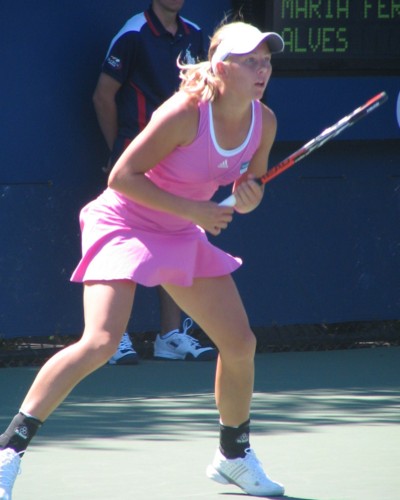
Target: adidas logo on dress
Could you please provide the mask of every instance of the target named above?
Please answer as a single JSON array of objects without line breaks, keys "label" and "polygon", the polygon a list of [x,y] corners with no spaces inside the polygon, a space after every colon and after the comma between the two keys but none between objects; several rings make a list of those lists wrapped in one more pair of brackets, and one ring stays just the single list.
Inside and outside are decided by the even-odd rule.
[{"label": "adidas logo on dress", "polygon": [[228,163],[227,159],[225,159],[219,164],[218,164],[217,168],[223,169],[227,169],[228,167]]}]

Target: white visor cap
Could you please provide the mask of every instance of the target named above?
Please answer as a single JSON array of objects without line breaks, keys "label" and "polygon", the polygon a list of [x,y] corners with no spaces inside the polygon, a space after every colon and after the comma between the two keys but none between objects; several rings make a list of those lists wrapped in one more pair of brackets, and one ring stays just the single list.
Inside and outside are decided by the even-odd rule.
[{"label": "white visor cap", "polygon": [[284,51],[284,42],[281,36],[274,32],[262,32],[255,27],[251,25],[243,23],[229,25],[226,30],[211,60],[211,66],[214,73],[216,73],[216,67],[217,63],[225,60],[230,54],[234,54],[238,55],[250,53],[262,42],[266,41],[271,53],[278,53]]}]

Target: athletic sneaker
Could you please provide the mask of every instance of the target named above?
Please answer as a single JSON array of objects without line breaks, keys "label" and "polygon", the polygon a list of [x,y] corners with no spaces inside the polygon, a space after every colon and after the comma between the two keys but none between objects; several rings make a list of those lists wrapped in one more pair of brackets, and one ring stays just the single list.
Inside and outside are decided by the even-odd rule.
[{"label": "athletic sneaker", "polygon": [[246,493],[253,496],[280,496],[284,494],[284,487],[279,483],[272,481],[265,473],[260,462],[252,449],[247,448],[245,458],[227,459],[218,449],[215,455],[213,463],[207,467],[206,473],[209,478],[222,484],[233,484],[239,487]]},{"label": "athletic sneaker", "polygon": [[176,329],[164,335],[157,335],[154,345],[154,357],[157,359],[184,360],[191,361],[207,361],[216,359],[218,355],[218,351],[212,347],[202,347],[199,341],[187,334],[187,330],[190,329],[193,324],[192,318],[186,318],[183,324],[183,333]]},{"label": "athletic sneaker", "polygon": [[17,452],[10,448],[7,448],[0,450],[0,500],[12,500],[12,489],[16,478],[20,470],[20,464],[21,460],[20,456]]},{"label": "athletic sneaker", "polygon": [[134,349],[128,333],[124,333],[121,340],[117,350],[113,356],[109,359],[108,363],[111,365],[136,365],[139,361],[139,357],[137,353]]}]

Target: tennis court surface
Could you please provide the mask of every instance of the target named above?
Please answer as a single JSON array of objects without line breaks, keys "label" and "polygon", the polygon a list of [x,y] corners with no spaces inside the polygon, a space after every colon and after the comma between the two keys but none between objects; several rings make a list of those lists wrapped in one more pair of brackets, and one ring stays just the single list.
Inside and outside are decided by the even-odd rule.
[{"label": "tennis court surface", "polygon": [[[205,477],[205,468],[213,456],[218,440],[218,420],[213,401],[214,363],[169,362],[146,360],[133,367],[105,366],[80,384],[43,427],[22,461],[22,473],[15,484],[13,500],[102,499],[195,499],[208,500],[246,497],[237,487],[218,485]],[[252,445],[270,476],[286,485],[286,500],[398,500],[400,496],[400,346],[361,349],[308,352],[265,353],[256,355],[256,379],[252,421]],[[8,424],[36,373],[38,368],[21,367],[0,369],[0,387],[4,396],[0,419],[1,429]]]}]

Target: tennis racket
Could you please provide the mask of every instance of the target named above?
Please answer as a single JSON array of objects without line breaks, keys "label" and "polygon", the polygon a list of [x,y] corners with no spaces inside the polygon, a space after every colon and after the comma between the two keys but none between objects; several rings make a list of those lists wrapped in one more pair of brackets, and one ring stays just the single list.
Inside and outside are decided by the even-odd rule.
[{"label": "tennis racket", "polygon": [[[299,149],[270,169],[261,177],[255,180],[261,185],[266,184],[283,172],[291,167],[327,142],[335,137],[358,121],[366,116],[382,104],[388,99],[386,92],[381,92],[370,99],[364,104],[356,109],[352,112],[341,119],[338,122],[322,131],[320,134],[308,142]],[[233,194],[218,204],[221,206],[235,206],[236,202],[235,194]]]}]

